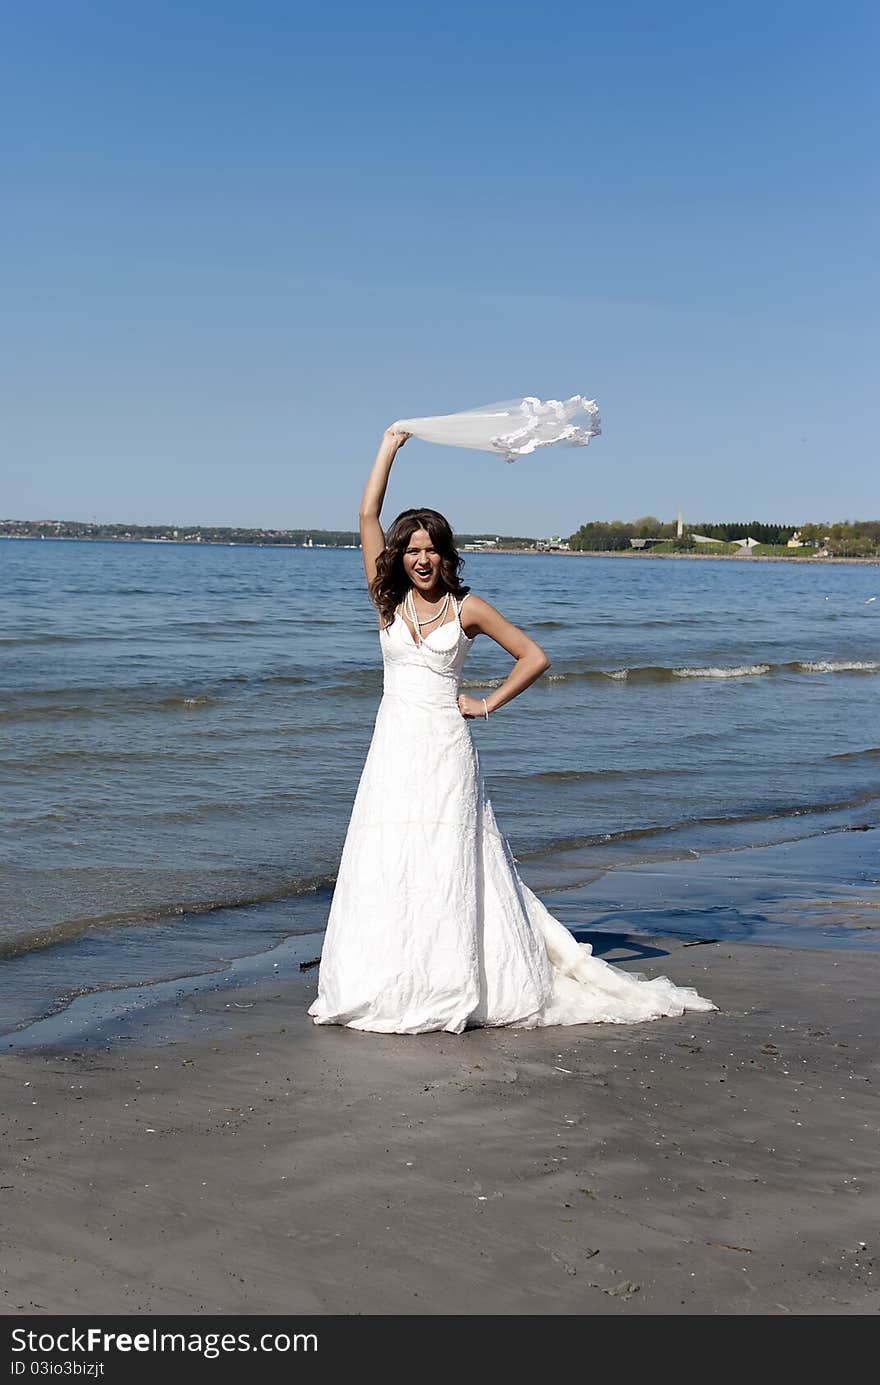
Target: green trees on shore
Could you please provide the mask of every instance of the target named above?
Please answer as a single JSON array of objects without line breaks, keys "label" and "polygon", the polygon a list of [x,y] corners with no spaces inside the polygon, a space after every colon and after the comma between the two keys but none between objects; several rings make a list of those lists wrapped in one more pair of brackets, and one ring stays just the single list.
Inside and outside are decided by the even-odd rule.
[{"label": "green trees on shore", "polygon": [[665,523],[651,515],[631,522],[615,521],[592,521],[582,525],[578,531],[570,536],[569,543],[572,549],[586,551],[611,551],[629,549],[631,538],[654,538],[673,539],[676,533],[676,523]]},{"label": "green trees on shore", "polygon": [[682,536],[678,538],[676,522],[663,522],[653,516],[646,516],[633,521],[591,521],[582,525],[569,539],[570,548],[581,551],[620,551],[632,548],[631,539],[653,539],[675,551],[696,552],[702,547],[692,536],[696,535],[730,545],[739,539],[752,538],[763,548],[783,549],[796,535],[804,547],[789,549],[789,553],[807,555],[822,550],[833,556],[880,556],[880,521],[843,521],[838,523],[776,524],[759,521],[693,524],[684,526]]}]

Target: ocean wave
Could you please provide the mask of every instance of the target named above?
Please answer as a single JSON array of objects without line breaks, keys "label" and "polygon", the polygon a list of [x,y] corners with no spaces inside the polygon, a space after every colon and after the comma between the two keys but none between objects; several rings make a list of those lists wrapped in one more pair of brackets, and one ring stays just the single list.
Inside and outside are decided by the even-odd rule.
[{"label": "ocean wave", "polygon": [[343,674],[336,675],[333,682],[322,688],[322,694],[359,697],[369,695],[376,696],[381,693],[382,683],[382,673],[380,667],[357,668]]},{"label": "ocean wave", "polygon": [[546,682],[561,683],[577,681],[644,683],[667,683],[687,679],[729,679],[750,678],[784,674],[841,673],[880,673],[880,661],[864,660],[796,660],[783,663],[759,662],[728,665],[717,664],[684,666],[660,665],[635,665],[616,668],[598,668],[572,669],[546,674]]},{"label": "ocean wave", "polygon": [[92,634],[86,633],[69,634],[45,632],[25,635],[0,636],[0,645],[7,646],[31,646],[49,644],[75,644],[97,642],[107,642],[122,638],[123,636],[105,632]]},{"label": "ocean wave", "polygon": [[491,688],[500,687],[506,680],[504,677],[462,678],[460,685],[461,689],[472,688]]},{"label": "ocean wave", "polygon": [[99,715],[99,707],[76,703],[71,703],[64,706],[41,706],[37,705],[13,707],[0,710],[0,723],[7,723],[37,719],[44,716],[57,717],[89,717]]},{"label": "ocean wave", "polygon": [[765,806],[757,805],[753,809],[733,814],[720,814],[683,818],[676,821],[626,829],[553,839],[533,849],[520,850],[517,855],[517,861],[537,861],[545,857],[565,852],[674,835],[679,832],[708,827],[731,827],[835,813],[859,808],[880,798],[875,788],[839,801]]},{"label": "ocean wave", "polygon": [[0,961],[8,960],[50,947],[71,942],[93,929],[160,924],[184,919],[189,915],[203,915],[223,910],[249,907],[293,899],[309,894],[332,890],[337,876],[329,874],[298,877],[281,887],[242,894],[234,894],[182,904],[168,903],[136,909],[113,911],[78,918],[30,931],[0,942]]},{"label": "ocean wave", "polygon": [[304,675],[285,673],[279,673],[277,674],[271,674],[255,676],[251,681],[255,683],[270,685],[281,685],[298,686],[306,684],[310,681],[308,677]]},{"label": "ocean wave", "polygon": [[760,676],[770,673],[772,668],[771,664],[760,664],[728,666],[686,667],[676,668],[672,670],[675,677],[682,678],[735,678],[753,676]]},{"label": "ocean wave", "polygon": [[[79,766],[98,767],[111,770],[119,768],[126,771],[152,764],[178,766],[181,761],[180,749],[174,746],[162,749],[149,749],[138,745],[131,748],[106,751],[91,747],[81,749],[71,748],[48,751],[38,756],[19,758],[13,754],[0,754],[0,766],[9,767],[20,773],[66,772],[70,766],[75,771]],[[189,743],[186,752],[186,764],[227,764],[229,759],[228,744],[225,737],[221,737],[216,750],[195,750]]]},{"label": "ocean wave", "polygon": [[719,665],[693,666],[639,665],[608,669],[579,669],[547,674],[547,682],[581,681],[643,683],[671,683],[678,679],[694,678],[719,679],[761,676],[774,671],[774,666],[768,663],[726,666]]},{"label": "ocean wave", "polygon": [[[170,688],[166,685],[130,684],[32,688],[15,690],[7,694],[5,707],[0,710],[0,722],[27,721],[44,718],[78,718],[105,715],[198,709],[228,702],[232,697],[278,686],[303,686],[311,681],[307,675],[284,671],[264,674],[231,673],[209,681],[202,689]],[[369,675],[375,684],[375,673]]]},{"label": "ocean wave", "polygon": [[[670,768],[644,767],[612,768],[581,770],[572,769],[539,771],[527,776],[528,783],[556,783],[627,778],[635,778],[642,780],[655,777],[665,779],[678,776],[687,776],[693,773],[692,769],[675,767]],[[507,776],[498,774],[492,777],[500,780],[509,778],[518,782],[523,782],[521,776]]]},{"label": "ocean wave", "polygon": [[797,661],[787,666],[796,671],[807,673],[845,673],[849,672],[870,673],[880,672],[880,661],[844,660],[819,660],[817,661]]},{"label": "ocean wave", "polygon": [[[230,793],[220,798],[208,798],[193,804],[169,802],[167,795],[155,800],[157,806],[117,801],[114,785],[107,785],[105,793],[71,798],[61,806],[32,812],[22,811],[16,817],[18,833],[40,832],[45,824],[57,822],[75,824],[80,828],[91,820],[106,825],[108,808],[112,807],[112,822],[118,830],[129,824],[139,824],[146,830],[164,826],[181,827],[191,824],[206,826],[216,820],[231,824],[238,819],[257,819],[268,813],[299,807],[310,799],[310,789],[297,787],[286,788],[274,787],[263,792],[237,798]],[[327,801],[331,793],[325,787],[322,800]]]},{"label": "ocean wave", "polygon": [[11,723],[43,719],[91,718],[114,713],[138,713],[198,708],[214,705],[223,700],[209,694],[150,696],[144,691],[121,693],[117,690],[104,690],[96,695],[93,702],[72,701],[26,702],[0,710],[0,723]]}]

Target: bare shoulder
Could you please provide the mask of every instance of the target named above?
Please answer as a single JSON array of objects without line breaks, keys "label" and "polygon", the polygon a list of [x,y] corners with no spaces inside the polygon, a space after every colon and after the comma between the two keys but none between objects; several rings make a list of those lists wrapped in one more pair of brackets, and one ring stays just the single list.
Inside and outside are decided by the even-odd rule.
[{"label": "bare shoulder", "polygon": [[471,590],[460,600],[460,616],[462,627],[467,635],[471,637],[478,633],[485,633],[484,624],[487,619],[491,621],[492,614],[498,614],[493,606]]},{"label": "bare shoulder", "polygon": [[461,606],[461,621],[464,632],[469,638],[475,638],[477,634],[483,634],[492,639],[515,658],[520,658],[536,652],[547,658],[543,650],[528,634],[511,621],[489,602],[474,593],[468,593]]},{"label": "bare shoulder", "polygon": [[496,640],[502,632],[508,633],[517,629],[497,608],[476,593],[470,592],[466,596],[461,607],[461,621],[466,634],[483,633]]}]

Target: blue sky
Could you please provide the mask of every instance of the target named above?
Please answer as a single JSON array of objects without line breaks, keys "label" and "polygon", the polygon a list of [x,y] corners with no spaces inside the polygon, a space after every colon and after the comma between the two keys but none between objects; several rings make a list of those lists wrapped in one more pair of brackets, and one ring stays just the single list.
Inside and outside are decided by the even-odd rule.
[{"label": "blue sky", "polygon": [[604,432],[586,451],[554,449],[517,462],[410,441],[394,466],[385,515],[418,503],[442,509],[459,530],[567,534],[585,519],[684,514],[691,520],[876,517],[877,209],[876,5],[772,3],[462,4],[138,3],[0,4],[3,334],[0,516],[354,528],[361,489],[383,428],[397,417],[447,412],[524,394],[588,394],[600,402]]}]

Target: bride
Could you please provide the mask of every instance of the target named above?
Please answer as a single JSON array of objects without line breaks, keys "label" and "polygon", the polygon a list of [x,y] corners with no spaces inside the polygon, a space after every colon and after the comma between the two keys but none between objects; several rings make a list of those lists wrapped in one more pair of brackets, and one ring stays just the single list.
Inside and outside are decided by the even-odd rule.
[{"label": "bride", "polygon": [[[472,721],[489,718],[533,683],[550,664],[540,646],[459,580],[460,559],[448,521],[433,509],[405,510],[384,533],[379,519],[392,463],[411,433],[393,427],[386,430],[365,488],[360,513],[362,552],[370,595],[377,609],[385,685],[345,839],[324,942],[317,997],[308,1011],[317,1023],[388,1033],[453,1032],[480,1026],[532,1027],[602,1022],[627,1023],[717,1008],[692,989],[622,971],[593,956],[589,945],[577,943],[519,877],[509,844],[498,828],[472,736]],[[481,635],[494,640],[516,661],[505,682],[477,699],[459,692],[462,669],[472,644]]]}]

